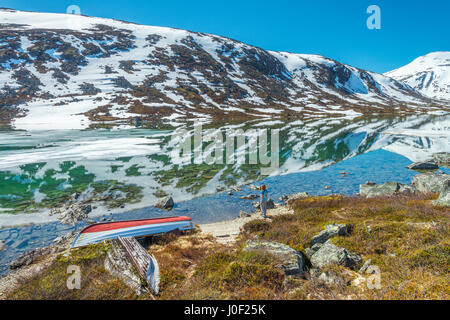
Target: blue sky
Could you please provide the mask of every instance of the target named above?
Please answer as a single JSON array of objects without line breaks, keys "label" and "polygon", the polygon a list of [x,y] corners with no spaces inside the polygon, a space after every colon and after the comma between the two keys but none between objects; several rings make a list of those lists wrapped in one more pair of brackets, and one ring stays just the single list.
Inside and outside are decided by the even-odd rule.
[{"label": "blue sky", "polygon": [[[82,14],[124,20],[143,24],[173,27],[225,36],[269,50],[320,54],[347,64],[382,73],[397,68],[410,62],[417,57],[435,51],[450,51],[450,1],[446,0],[303,0],[240,0],[190,0],[157,0],[131,0],[127,1],[119,0],[100,1],[96,0],[49,0],[45,1],[9,0],[0,2],[0,6],[22,10],[46,12],[65,12],[67,7],[74,4],[80,6]],[[381,30],[369,30],[366,25],[366,21],[369,16],[366,12],[367,6],[374,4],[381,8]]]}]

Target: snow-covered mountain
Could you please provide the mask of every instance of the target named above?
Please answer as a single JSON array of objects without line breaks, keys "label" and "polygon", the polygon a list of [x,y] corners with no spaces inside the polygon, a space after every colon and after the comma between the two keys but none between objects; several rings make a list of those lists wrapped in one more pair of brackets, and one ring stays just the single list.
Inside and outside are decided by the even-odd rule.
[{"label": "snow-covered mountain", "polygon": [[434,99],[440,99],[446,101],[450,101],[450,51],[442,51],[440,52],[435,52],[419,57],[407,65],[395,70],[386,73],[385,75],[407,84],[418,91],[427,96]]},{"label": "snow-covered mountain", "polygon": [[347,114],[383,113],[420,110],[427,111],[448,108],[448,104],[433,100],[406,84],[383,75],[359,69],[321,56],[271,52],[224,37],[176,29],[139,25],[115,20],[74,15],[38,13],[0,9],[0,120],[11,121],[18,128],[54,128],[85,127],[94,121],[113,121],[134,119],[165,120],[200,118],[213,119],[255,117],[313,115],[320,113]]}]

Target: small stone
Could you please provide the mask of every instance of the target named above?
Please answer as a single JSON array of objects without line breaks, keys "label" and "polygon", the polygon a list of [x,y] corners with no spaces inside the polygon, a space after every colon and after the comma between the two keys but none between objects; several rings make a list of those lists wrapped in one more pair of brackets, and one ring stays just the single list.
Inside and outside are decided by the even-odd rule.
[{"label": "small stone", "polygon": [[364,273],[365,273],[368,268],[369,267],[371,263],[371,259],[368,259],[364,264],[359,270],[359,272],[363,274]]},{"label": "small stone", "polygon": [[349,229],[347,225],[343,224],[330,224],[325,226],[325,230],[321,231],[318,235],[314,236],[311,241],[312,244],[322,244],[326,242],[328,240],[334,237],[339,236],[343,236],[347,234]]},{"label": "small stone", "polygon": [[362,258],[357,254],[350,252],[344,248],[339,247],[333,244],[331,240],[327,240],[321,247],[319,250],[312,255],[311,260],[312,265],[317,268],[321,268],[335,264],[337,265],[341,265],[346,267],[353,268],[361,264]]},{"label": "small stone", "polygon": [[250,217],[251,215],[249,213],[242,211],[240,211],[239,216],[241,218]]},{"label": "small stone", "polygon": [[305,261],[301,253],[286,245],[281,243],[261,240],[248,240],[244,249],[244,251],[257,250],[265,251],[273,255],[278,259],[279,259],[284,270],[286,275],[290,275],[303,276],[306,270]]}]

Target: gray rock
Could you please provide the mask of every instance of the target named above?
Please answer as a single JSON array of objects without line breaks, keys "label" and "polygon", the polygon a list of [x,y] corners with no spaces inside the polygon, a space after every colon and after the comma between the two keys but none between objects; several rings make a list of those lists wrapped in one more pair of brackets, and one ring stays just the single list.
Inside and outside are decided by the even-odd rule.
[{"label": "gray rock", "polygon": [[287,201],[291,201],[293,200],[305,198],[309,197],[309,194],[306,192],[300,192],[289,196],[288,197]]},{"label": "gray rock", "polygon": [[405,168],[407,168],[411,170],[436,170],[439,168],[438,164],[433,161],[425,161],[423,162],[415,162]]},{"label": "gray rock", "polygon": [[248,213],[243,211],[240,211],[239,216],[240,217],[242,218],[249,217],[252,215]]},{"label": "gray rock", "polygon": [[321,231],[318,235],[314,236],[311,241],[312,244],[322,244],[326,242],[328,240],[334,237],[339,236],[343,236],[347,234],[348,232],[348,226],[344,224],[330,224],[325,226],[325,230]]},{"label": "gray rock", "polygon": [[17,269],[30,265],[34,262],[35,262],[37,258],[47,255],[57,253],[62,251],[65,249],[60,247],[50,246],[52,247],[48,247],[38,248],[33,250],[25,253],[21,255],[15,260],[10,263],[10,269]]},{"label": "gray rock", "polygon": [[386,183],[379,185],[360,184],[360,190],[359,194],[364,197],[371,198],[383,196],[392,196],[400,194],[405,194],[414,193],[415,189],[407,185],[396,182],[386,182]]},{"label": "gray rock", "polygon": [[50,214],[51,215],[58,215],[58,220],[64,224],[75,225],[76,222],[81,221],[87,218],[89,214],[92,210],[92,206],[90,204],[86,204],[79,202],[73,202],[68,205],[65,205],[59,208],[52,208]]},{"label": "gray rock", "polygon": [[270,253],[280,260],[286,275],[302,276],[306,270],[305,261],[303,254],[284,244],[280,243],[261,240],[248,240],[244,249],[244,251],[259,250]]},{"label": "gray rock", "polygon": [[450,207],[450,180],[448,180],[444,189],[441,191],[439,196],[438,199],[433,202],[433,204],[437,206]]},{"label": "gray rock", "polygon": [[5,242],[2,240],[0,240],[0,251],[2,251],[6,246]]},{"label": "gray rock", "polygon": [[310,259],[312,255],[320,249],[323,244],[321,243],[317,243],[313,245],[309,248],[306,248],[305,251],[306,256]]},{"label": "gray rock", "polygon": [[425,193],[440,193],[445,187],[450,179],[450,174],[425,173],[424,173],[413,176],[413,183],[416,188],[418,192]]},{"label": "gray rock", "polygon": [[368,259],[364,264],[359,270],[360,273],[364,274],[370,265],[371,263],[371,259]]},{"label": "gray rock", "polygon": [[450,167],[450,152],[441,152],[433,155],[433,159],[438,165],[443,166]]},{"label": "gray rock", "polygon": [[172,197],[168,196],[158,200],[154,205],[154,207],[167,210],[171,210],[174,206],[174,202]]},{"label": "gray rock", "polygon": [[333,244],[331,240],[327,240],[321,247],[318,251],[313,254],[311,258],[311,264],[317,268],[321,268],[335,264],[340,265],[351,268],[354,268],[358,266],[362,263],[362,258],[357,254],[350,252],[344,248],[339,247]]}]

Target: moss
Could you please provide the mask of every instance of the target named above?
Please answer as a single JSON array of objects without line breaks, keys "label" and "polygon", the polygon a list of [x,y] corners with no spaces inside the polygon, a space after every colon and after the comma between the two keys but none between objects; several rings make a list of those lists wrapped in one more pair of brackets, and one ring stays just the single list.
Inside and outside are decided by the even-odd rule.
[{"label": "moss", "polygon": [[413,254],[411,256],[409,260],[410,265],[415,268],[421,267],[422,268],[428,268],[434,270],[439,270],[448,274],[450,271],[450,245],[439,245],[420,250],[418,250]]},{"label": "moss", "polygon": [[[138,298],[132,289],[125,285],[121,279],[111,276],[104,268],[104,262],[106,254],[110,247],[109,243],[105,242],[73,250],[68,254],[63,254],[57,257],[50,266],[38,275],[28,279],[24,280],[19,288],[8,295],[7,299],[40,299],[53,300],[100,299],[136,299]],[[81,288],[72,290],[68,289],[67,282],[69,276],[68,271],[68,267],[74,265],[80,267],[81,284]]]}]

